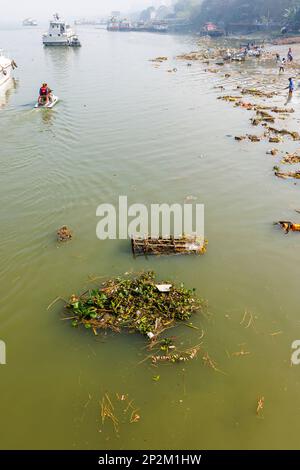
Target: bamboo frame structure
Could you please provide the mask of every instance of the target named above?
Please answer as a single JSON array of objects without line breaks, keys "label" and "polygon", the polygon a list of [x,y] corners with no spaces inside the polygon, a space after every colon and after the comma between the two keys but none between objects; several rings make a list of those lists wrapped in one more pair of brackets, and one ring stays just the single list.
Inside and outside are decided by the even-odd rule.
[{"label": "bamboo frame structure", "polygon": [[207,246],[207,241],[201,239],[196,236],[187,236],[185,235],[179,238],[169,237],[163,237],[153,238],[149,237],[143,238],[131,238],[131,245],[133,256],[152,255],[163,255],[186,254],[191,254],[202,255],[206,252]]}]

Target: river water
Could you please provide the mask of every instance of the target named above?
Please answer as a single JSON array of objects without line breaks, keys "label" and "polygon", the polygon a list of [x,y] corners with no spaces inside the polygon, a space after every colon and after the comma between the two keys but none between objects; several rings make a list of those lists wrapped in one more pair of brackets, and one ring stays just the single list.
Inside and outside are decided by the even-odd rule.
[{"label": "river water", "polygon": [[[41,30],[14,28],[0,30],[0,44],[17,61],[16,83],[1,100],[0,123],[1,264],[0,269],[1,300],[0,337],[7,344],[7,364],[0,367],[1,399],[1,448],[29,448],[112,449],[151,448],[175,449],[282,448],[298,447],[300,367],[290,367],[291,343],[300,338],[299,293],[299,239],[297,234],[286,235],[272,225],[277,219],[298,220],[294,209],[300,209],[299,188],[293,181],[274,178],[272,167],[279,160],[266,154],[271,144],[236,142],[232,136],[253,131],[248,112],[216,99],[220,93],[214,86],[225,83],[229,90],[242,80],[250,83],[255,74],[270,88],[278,70],[252,65],[240,74],[238,66],[227,83],[222,75],[205,73],[203,64],[195,63],[191,68],[173,58],[177,55],[197,48],[194,37],[132,33],[124,34],[86,27],[79,30],[83,47],[79,49],[44,49],[41,44]],[[216,363],[218,371],[204,365],[201,352],[197,359],[183,365],[153,367],[148,363],[138,364],[145,357],[144,338],[124,334],[93,337],[91,332],[72,328],[62,318],[63,304],[58,302],[46,310],[53,300],[86,290],[95,276],[104,277],[151,268],[162,278],[177,280],[197,289],[198,295],[208,300],[208,313],[192,319],[198,330],[180,326],[174,333],[184,345],[203,343],[203,348]],[[205,257],[132,258],[128,241],[99,241],[96,237],[96,206],[105,202],[116,204],[120,195],[128,195],[130,203],[183,203],[189,195],[205,205],[206,238],[210,241]],[[139,409],[140,421],[134,424],[122,423],[118,436],[109,422],[101,424],[99,401],[106,391],[112,398],[116,393],[129,395]],[[45,79],[62,101],[51,111],[33,110],[38,88]],[[56,229],[66,223],[76,234],[71,243],[58,246],[55,236]],[[169,62],[157,68],[148,60],[161,55],[169,56]],[[257,399],[266,398],[262,416],[256,416]],[[292,128],[298,130],[300,113],[296,112],[289,120]],[[297,142],[288,141],[279,148],[289,151],[297,149]],[[282,92],[274,101],[283,106],[285,97]],[[293,105],[300,103],[297,90]],[[153,375],[160,375],[160,381],[153,381]],[[178,72],[168,73],[175,66]],[[251,354],[234,355],[243,351]]]}]

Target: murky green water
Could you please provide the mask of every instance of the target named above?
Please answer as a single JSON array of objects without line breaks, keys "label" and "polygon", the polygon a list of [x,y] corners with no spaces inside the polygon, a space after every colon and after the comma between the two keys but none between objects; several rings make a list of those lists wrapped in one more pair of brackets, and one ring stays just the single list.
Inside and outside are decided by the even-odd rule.
[{"label": "murky green water", "polygon": [[[1,287],[0,338],[7,344],[7,365],[0,368],[1,448],[77,448],[91,449],[164,448],[287,448],[299,446],[300,394],[300,367],[290,367],[291,342],[300,338],[299,293],[299,239],[297,234],[286,236],[271,225],[274,220],[300,218],[293,210],[300,209],[299,184],[276,179],[271,172],[278,159],[265,154],[271,144],[236,143],[230,136],[254,131],[248,120],[253,114],[216,100],[220,92],[213,87],[224,82],[223,76],[206,74],[201,63],[189,67],[172,59],[176,54],[196,49],[194,38],[145,34],[110,34],[103,30],[86,28],[79,31],[83,46],[80,50],[42,49],[40,30],[0,30],[0,45],[9,51],[18,64],[16,89],[11,89],[0,111]],[[184,345],[199,343],[202,329],[206,332],[202,344],[222,373],[204,366],[201,357],[185,365],[153,367],[148,363],[138,364],[145,356],[144,339],[131,335],[94,336],[89,332],[73,329],[61,319],[62,304],[46,309],[56,297],[81,292],[89,286],[89,276],[107,276],[152,268],[162,277],[182,280],[209,301],[209,317],[193,319],[199,331],[180,326],[175,332]],[[96,237],[96,207],[103,202],[116,203],[119,195],[128,195],[130,202],[183,202],[190,194],[205,205],[206,236],[210,242],[206,257],[132,259],[127,241],[100,242]],[[106,391],[110,394],[129,394],[140,409],[140,423],[122,425],[118,438],[110,425],[101,425],[99,401]],[[261,78],[270,88],[278,70],[250,67],[243,76],[237,67],[225,86],[229,92],[241,81],[249,83]],[[40,83],[46,79],[61,101],[51,112],[32,110]],[[58,247],[54,231],[64,223],[72,227],[76,236],[71,243]],[[166,54],[172,61],[157,69],[147,59]],[[256,416],[257,399],[264,396],[266,401],[262,419]],[[298,110],[289,120],[292,129],[298,130],[300,114]],[[291,141],[281,145],[282,150],[294,150],[298,146]],[[253,315],[254,323],[242,322],[245,311]],[[285,97],[282,93],[273,101],[282,106]],[[252,353],[244,357],[231,354],[242,350]],[[293,106],[299,107],[299,94],[297,90]],[[158,383],[151,379],[157,373],[161,377]],[[176,65],[177,73],[166,73]]]}]

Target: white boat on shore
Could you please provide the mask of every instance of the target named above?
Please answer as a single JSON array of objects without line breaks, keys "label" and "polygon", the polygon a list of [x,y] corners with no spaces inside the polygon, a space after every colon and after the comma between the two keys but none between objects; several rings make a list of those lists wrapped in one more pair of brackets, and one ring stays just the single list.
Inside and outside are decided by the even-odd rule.
[{"label": "white boat on shore", "polygon": [[27,18],[25,19],[24,19],[22,24],[27,27],[28,26],[37,26],[38,24],[36,20],[32,18]]},{"label": "white boat on shore", "polygon": [[80,47],[81,44],[75,32],[67,22],[60,18],[58,14],[56,13],[50,23],[48,32],[43,34],[43,44],[46,46],[65,46]]},{"label": "white boat on shore", "polygon": [[5,56],[3,51],[4,50],[0,49],[0,87],[6,83],[12,76],[13,71],[17,66],[14,60],[11,59]]}]

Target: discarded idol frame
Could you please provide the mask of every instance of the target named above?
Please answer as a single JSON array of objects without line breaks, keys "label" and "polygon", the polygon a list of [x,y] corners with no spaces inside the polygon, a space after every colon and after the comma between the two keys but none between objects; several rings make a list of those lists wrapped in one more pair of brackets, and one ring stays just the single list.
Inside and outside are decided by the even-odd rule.
[{"label": "discarded idol frame", "polygon": [[186,254],[191,254],[202,255],[206,253],[208,242],[194,235],[190,236],[183,235],[182,237],[161,237],[155,238],[151,237],[141,238],[132,238],[131,241],[132,252],[134,256],[147,255],[163,255]]}]

